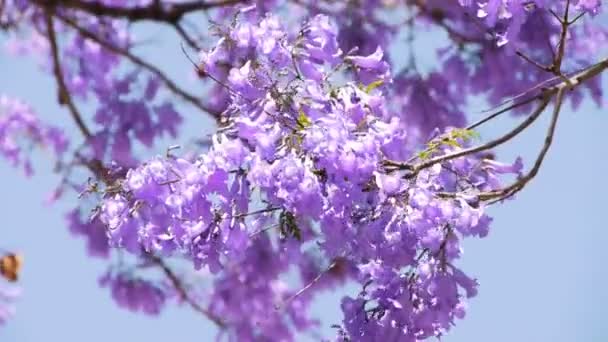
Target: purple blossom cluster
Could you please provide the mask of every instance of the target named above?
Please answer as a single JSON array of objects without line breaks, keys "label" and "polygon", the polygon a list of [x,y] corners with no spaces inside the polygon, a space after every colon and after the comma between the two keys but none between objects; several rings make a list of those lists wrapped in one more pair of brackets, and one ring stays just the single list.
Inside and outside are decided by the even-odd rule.
[{"label": "purple blossom cluster", "polygon": [[150,281],[134,277],[127,272],[108,272],[98,280],[101,287],[110,287],[112,298],[119,307],[135,312],[140,312],[149,315],[158,315],[164,306],[169,292],[162,287]]},{"label": "purple blossom cluster", "polygon": [[[602,100],[601,78],[569,79],[572,74],[588,69],[608,38],[606,28],[597,23],[602,7],[599,0],[527,1],[362,0],[358,1],[292,0],[207,2],[191,1],[116,0],[55,2],[33,0],[0,0],[0,29],[11,33],[24,25],[28,30],[11,36],[9,52],[42,56],[41,66],[56,79],[59,104],[66,107],[84,138],[71,163],[61,164],[62,187],[71,186],[81,195],[98,195],[91,218],[83,210],[90,202],[65,214],[70,232],[85,239],[89,256],[112,260],[112,247],[123,249],[148,266],[160,267],[168,281],[150,281],[139,275],[139,266],[112,265],[100,280],[121,308],[156,316],[176,294],[198,312],[206,315],[220,327],[220,338],[242,341],[291,341],[321,325],[308,311],[316,294],[350,281],[359,285],[360,291],[342,298],[343,321],[335,325],[337,341],[418,341],[445,335],[466,314],[467,300],[477,294],[478,282],[458,267],[464,238],[487,236],[492,219],[486,213],[487,203],[500,202],[521,189],[504,184],[506,177],[528,182],[520,157],[509,165],[495,160],[490,148],[473,148],[475,133],[467,124],[466,106],[477,96],[498,107],[526,94],[541,101],[541,112],[566,81],[570,103],[578,106],[587,91],[599,105]],[[173,30],[200,55],[195,68],[207,91],[192,95],[153,64],[138,56],[132,26],[141,21],[155,21]],[[31,174],[31,163],[24,152],[30,146],[49,147],[58,158],[66,154],[67,140],[58,129],[42,124],[24,102],[0,97],[0,155]],[[176,138],[187,111],[209,113],[219,124],[207,150],[179,158],[170,153],[141,162],[137,147],[153,148],[160,137]],[[193,296],[163,260],[173,257],[186,259],[194,268],[210,271],[210,288]],[[181,23],[187,14],[210,10],[213,45],[206,49]],[[430,44],[438,63],[427,71],[415,45],[416,35],[430,30],[443,32],[446,38]],[[72,169],[84,165],[92,174],[86,189],[74,184]],[[0,323],[12,312],[11,297],[0,288]],[[513,107],[515,113],[529,113],[536,101]],[[87,103],[94,114],[85,116],[79,105]],[[191,108],[183,110],[176,104],[183,99]]]},{"label": "purple blossom cluster", "polygon": [[[529,20],[530,14],[540,10],[557,9],[561,14],[565,9],[566,2],[563,1],[559,2],[546,0],[526,1],[493,0],[483,1],[459,0],[460,5],[474,12],[478,18],[482,18],[488,27],[498,29],[496,33],[499,38],[498,44],[503,45],[513,39],[517,40],[517,36],[523,31],[527,31],[524,26],[526,21]],[[601,1],[597,0],[576,0],[570,2],[574,10],[590,13],[594,15],[599,13],[601,6]]]},{"label": "purple blossom cluster", "polygon": [[108,242],[108,238],[106,232],[106,228],[99,219],[90,219],[89,217],[82,215],[79,209],[74,209],[66,215],[66,219],[70,232],[76,236],[83,236],[86,240],[87,251],[89,256],[101,258],[108,258],[110,254],[110,250]]},{"label": "purple blossom cluster", "polygon": [[54,158],[61,158],[68,146],[68,142],[62,131],[58,128],[42,123],[28,105],[23,102],[1,94],[0,99],[0,155],[8,161],[12,166],[22,168],[27,176],[33,174],[33,167],[28,155],[31,148],[38,147],[48,149]]},{"label": "purple blossom cluster", "polygon": [[[441,198],[438,193],[449,191],[481,192],[499,186],[498,175],[505,172],[518,173],[520,168],[476,157],[445,163],[409,176],[385,167],[384,161],[403,155],[407,136],[399,117],[390,112],[382,88],[391,82],[389,68],[380,48],[368,56],[344,54],[339,46],[336,26],[327,16],[319,15],[308,20],[295,35],[286,34],[277,18],[269,14],[258,21],[246,8],[214,48],[202,54],[201,66],[211,77],[217,69],[215,63],[228,54],[241,63],[230,70],[224,87],[231,93],[227,124],[214,136],[211,150],[193,161],[177,158],[157,158],[127,172],[121,191],[105,197],[98,217],[107,225],[111,243],[138,255],[142,252],[165,256],[178,254],[190,258],[197,268],[205,267],[219,275],[209,309],[225,320],[239,338],[246,340],[259,338],[277,340],[294,338],[289,320],[299,329],[307,326],[309,318],[281,315],[267,308],[282,304],[285,310],[302,315],[310,301],[284,300],[299,288],[289,289],[276,282],[291,266],[302,267],[301,255],[319,253],[329,260],[339,259],[355,270],[348,275],[365,286],[359,297],[343,299],[344,325],[340,332],[352,339],[376,340],[383,337],[416,340],[444,334],[465,311],[465,298],[475,296],[477,283],[454,265],[461,252],[460,241],[467,236],[486,236],[489,222],[482,205],[467,197]],[[358,82],[333,80],[332,73],[336,67],[347,68]],[[444,154],[461,147],[443,147]],[[316,246],[307,248],[306,241],[314,241]],[[273,247],[273,239],[281,248]]]},{"label": "purple blossom cluster", "polygon": [[5,324],[11,317],[15,315],[16,310],[15,308],[14,301],[19,297],[21,292],[19,288],[13,287],[7,287],[3,284],[0,288],[0,326]]}]

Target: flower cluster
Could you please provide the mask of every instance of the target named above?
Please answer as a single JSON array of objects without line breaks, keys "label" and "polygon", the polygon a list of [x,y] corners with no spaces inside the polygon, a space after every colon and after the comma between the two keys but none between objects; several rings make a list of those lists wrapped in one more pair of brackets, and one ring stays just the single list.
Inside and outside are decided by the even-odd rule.
[{"label": "flower cluster", "polygon": [[60,129],[55,127],[46,125],[39,120],[30,107],[21,101],[2,95],[0,97],[0,154],[12,165],[16,167],[22,167],[26,175],[32,175],[33,169],[28,154],[29,150],[33,147],[37,147],[48,148],[56,158],[60,158],[62,154],[67,150],[68,143],[66,138]]},{"label": "flower cluster", "polygon": [[482,18],[489,28],[504,28],[495,32],[499,38],[498,44],[503,45],[512,39],[517,37],[522,31],[527,31],[523,26],[533,12],[545,10],[556,9],[560,14],[565,10],[566,4],[573,3],[573,10],[584,11],[593,14],[599,13],[601,5],[601,1],[595,0],[577,0],[565,2],[565,1],[558,2],[554,1],[541,0],[522,2],[518,1],[498,0],[477,1],[465,0],[459,0],[460,5],[466,7],[475,13],[478,18]]},{"label": "flower cluster", "polygon": [[110,253],[107,235],[106,234],[105,226],[96,218],[90,219],[87,217],[83,217],[79,209],[74,209],[66,215],[66,219],[70,232],[76,236],[83,236],[86,240],[88,254],[93,257],[104,258],[108,258]]},{"label": "flower cluster", "polygon": [[134,277],[127,272],[108,272],[98,280],[101,287],[110,287],[111,293],[113,299],[119,307],[135,312],[140,312],[149,315],[158,315],[164,307],[167,298],[170,293],[164,288],[150,281]]},{"label": "flower cluster", "polygon": [[17,297],[19,297],[21,291],[17,288],[0,287],[0,325],[5,324],[7,320],[9,320],[15,313],[15,309],[14,302]]},{"label": "flower cluster", "polygon": [[[192,161],[173,157],[153,159],[127,173],[120,192],[109,194],[103,202],[99,217],[107,226],[111,243],[139,255],[142,251],[165,256],[177,254],[189,257],[197,268],[204,267],[219,275],[210,304],[211,310],[231,323],[236,335],[249,340],[259,335],[269,339],[293,338],[286,317],[268,311],[269,304],[283,305],[290,313],[302,313],[308,301],[284,299],[296,291],[285,288],[279,280],[290,264],[300,268],[307,264],[298,261],[308,252],[306,241],[316,242],[317,251],[330,260],[340,259],[355,270],[349,276],[366,287],[357,299],[344,298],[344,326],[341,332],[355,339],[376,339],[382,336],[416,339],[442,335],[464,312],[464,299],[476,294],[476,283],[453,264],[459,256],[462,237],[487,235],[489,220],[482,205],[467,197],[442,198],[438,193],[460,191],[473,193],[492,189],[502,172],[518,173],[520,169],[478,157],[449,162],[409,175],[384,167],[386,160],[403,155],[407,135],[399,118],[390,112],[382,88],[392,81],[381,48],[366,56],[344,54],[338,44],[336,27],[328,17],[319,15],[306,22],[294,37],[285,33],[276,17],[267,15],[258,22],[245,10],[229,31],[231,35],[221,37],[214,48],[203,54],[202,65],[211,77],[217,69],[215,63],[226,62],[216,56],[232,56],[233,65],[223,86],[231,92],[227,126],[214,136],[211,150]],[[342,82],[332,79],[333,69],[342,64],[358,82]],[[446,146],[430,153],[448,153],[462,147]],[[293,322],[309,323],[306,317],[289,317]],[[281,248],[273,248],[271,240],[277,240]],[[262,304],[256,305],[257,291]]]},{"label": "flower cluster", "polygon": [[[72,162],[57,166],[65,175],[61,185],[72,184],[72,168],[85,165],[101,183],[90,181],[85,193],[102,195],[90,219],[80,207],[65,215],[71,233],[85,238],[89,255],[111,260],[111,246],[124,249],[145,262],[179,255],[214,276],[208,294],[188,297],[177,276],[164,269],[171,284],[146,280],[137,275],[138,267],[111,268],[100,280],[121,308],[157,315],[176,290],[185,302],[199,297],[204,304],[192,304],[223,327],[220,333],[234,340],[297,340],[297,334],[319,326],[307,311],[316,293],[353,280],[362,290],[342,298],[343,321],[337,327],[337,340],[372,341],[384,339],[414,341],[443,336],[466,311],[466,300],[477,293],[477,281],[457,266],[465,237],[486,237],[491,222],[483,195],[498,193],[506,177],[524,178],[521,158],[510,164],[499,163],[491,154],[475,153],[441,159],[465,151],[475,133],[466,127],[466,105],[478,96],[497,106],[517,94],[534,96],[590,65],[608,38],[608,30],[596,22],[602,8],[599,0],[521,1],[494,0],[354,1],[287,0],[228,2],[118,0],[52,2],[33,0],[9,0],[0,5],[0,29],[9,32],[9,52],[42,57],[41,66],[56,79],[60,104],[66,106],[85,139]],[[196,69],[207,90],[193,95],[153,64],[139,57],[133,26],[141,20],[156,21],[180,35],[184,43],[197,50],[200,43],[182,23],[186,15],[211,8],[213,47],[200,51]],[[31,174],[31,163],[23,151],[32,146],[48,147],[60,158],[67,151],[67,140],[59,129],[41,124],[27,104],[2,96],[0,100],[0,155]],[[220,124],[207,151],[194,157],[160,156],[141,163],[138,147],[152,148],[159,138],[176,136],[185,116],[176,98],[212,116]],[[578,105],[587,90],[598,104],[602,102],[601,79],[593,78],[567,92],[572,105]],[[433,29],[446,36],[417,49],[417,33]],[[0,323],[12,312],[11,297],[0,289]],[[420,50],[430,50],[438,63],[429,70]],[[95,114],[85,116],[80,104],[88,103]],[[571,26],[582,14],[591,17]],[[531,104],[513,111],[526,113]]]}]

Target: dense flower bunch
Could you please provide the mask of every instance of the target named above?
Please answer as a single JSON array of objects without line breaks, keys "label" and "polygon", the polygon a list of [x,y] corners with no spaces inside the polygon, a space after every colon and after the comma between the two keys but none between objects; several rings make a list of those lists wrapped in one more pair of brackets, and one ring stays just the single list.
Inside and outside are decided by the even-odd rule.
[{"label": "dense flower bunch", "polygon": [[[600,52],[608,34],[594,19],[602,15],[600,0],[545,1],[469,0],[255,1],[72,1],[61,4],[35,0],[12,0],[0,4],[0,26],[9,32],[25,22],[32,27],[26,35],[9,41],[10,52],[48,56],[39,62],[56,79],[59,103],[66,106],[84,138],[60,185],[73,188],[83,197],[82,206],[65,215],[71,232],[86,239],[89,255],[112,260],[113,247],[123,249],[136,257],[135,267],[121,260],[99,279],[121,308],[157,315],[170,299],[178,299],[218,324],[220,337],[241,341],[296,340],[299,333],[316,329],[319,323],[307,312],[316,294],[349,281],[359,284],[360,290],[341,299],[342,322],[335,322],[337,341],[417,341],[445,335],[466,312],[466,299],[476,295],[478,282],[457,266],[463,238],[487,236],[491,220],[485,208],[517,193],[536,174],[552,138],[526,173],[521,158],[511,163],[497,162],[490,150],[525,130],[555,98],[555,121],[565,95],[576,106],[588,91],[599,104],[603,96],[598,75],[608,64],[588,58]],[[129,25],[143,20],[160,22],[174,29],[186,45],[200,53],[195,69],[204,87],[195,95],[136,53],[137,41]],[[17,138],[52,148],[59,157],[66,153],[67,141],[58,129],[42,125],[25,104],[3,97],[0,101],[0,153],[12,163],[31,169]],[[175,137],[188,112],[203,110],[219,123],[208,150],[179,158],[174,151],[142,162],[136,151],[153,147],[160,137]],[[510,133],[487,144],[475,145],[475,129],[486,120],[467,126],[466,105],[475,96],[483,96],[490,103],[528,117]],[[180,24],[185,15],[204,10],[211,11],[213,44],[205,47]],[[210,271],[210,287],[188,287],[164,260],[173,257],[186,260],[196,269]],[[418,52],[416,34],[444,32],[434,48],[437,64],[430,69]],[[96,180],[75,187],[71,167],[85,166]],[[139,274],[142,268],[158,267],[166,281],[152,281]],[[77,105],[83,101],[92,106],[94,114],[85,118]],[[0,299],[0,322],[10,312]],[[189,108],[177,107],[175,99],[185,100]]]},{"label": "dense flower bunch", "polygon": [[[284,305],[282,309],[302,315],[308,302],[285,300],[296,291],[279,282],[289,266],[309,267],[300,261],[305,253],[321,253],[327,260],[338,260],[354,270],[348,275],[367,287],[357,298],[345,298],[342,305],[345,316],[342,333],[352,338],[404,337],[414,340],[445,333],[457,317],[464,317],[464,298],[476,294],[476,282],[453,265],[460,253],[459,240],[469,235],[485,236],[490,219],[484,215],[483,205],[468,202],[466,197],[438,198],[437,192],[460,190],[460,182],[469,181],[472,191],[499,185],[492,183],[502,165],[475,158],[432,167],[410,177],[386,170],[383,161],[403,155],[406,135],[398,117],[389,112],[380,84],[390,83],[389,67],[380,48],[368,56],[344,54],[338,44],[336,26],[323,14],[313,17],[295,34],[286,33],[275,16],[267,15],[260,21],[246,9],[213,49],[202,55],[201,68],[212,77],[222,56],[228,56],[239,65],[231,69],[224,86],[231,92],[228,124],[213,139],[211,150],[194,161],[175,158],[158,158],[128,172],[119,192],[106,197],[98,215],[107,226],[112,243],[135,253],[145,252],[160,255],[181,254],[191,258],[197,268],[207,267],[214,273],[221,272],[210,307],[213,313],[235,328],[239,339],[273,339],[292,338],[287,319],[296,323],[308,320],[268,311],[269,306]],[[359,83],[332,80],[332,70],[341,65],[350,70]],[[216,303],[216,297],[227,291],[229,300]],[[316,246],[305,248],[307,241],[317,241]],[[276,240],[280,248],[274,248],[270,240]],[[252,315],[255,306],[264,310]]]}]

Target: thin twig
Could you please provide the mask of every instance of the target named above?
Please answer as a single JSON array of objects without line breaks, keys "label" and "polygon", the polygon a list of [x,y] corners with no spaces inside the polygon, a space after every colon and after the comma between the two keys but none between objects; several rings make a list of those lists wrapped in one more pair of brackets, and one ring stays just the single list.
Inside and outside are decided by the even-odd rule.
[{"label": "thin twig", "polygon": [[249,216],[267,213],[268,213],[283,209],[280,207],[268,207],[270,208],[262,209],[256,211],[229,216],[228,218],[233,218],[237,219]]},{"label": "thin twig", "polygon": [[276,306],[275,309],[279,310],[286,307],[290,303],[309,289],[313,286],[320,281],[323,276],[330,271],[337,265],[337,261],[333,261],[327,268],[321,272],[312,280],[306,285],[294,294],[286,299],[279,305]]},{"label": "thin twig", "polygon": [[81,115],[75,105],[65,82],[59,56],[57,40],[51,13],[47,11],[45,14],[45,20],[48,33],[48,39],[50,44],[53,64],[53,70],[58,88],[59,94],[59,100],[61,104],[66,104],[71,115],[81,132],[85,137],[88,140],[92,135],[83,120]]},{"label": "thin twig", "polygon": [[412,174],[415,174],[422,170],[438,163],[454,159],[460,157],[472,154],[495,147],[508,141],[520,133],[524,129],[537,119],[540,114],[548,104],[551,98],[562,90],[571,90],[587,80],[596,76],[608,68],[608,58],[599,62],[567,79],[567,80],[549,88],[545,88],[543,92],[539,95],[541,99],[541,104],[527,119],[514,129],[503,136],[488,143],[467,149],[433,158],[416,165],[412,165],[408,162],[402,163],[390,160],[391,166],[403,170],[411,170]]},{"label": "thin twig", "polygon": [[466,127],[467,130],[472,130],[488,122],[505,113],[517,108],[528,104],[538,100],[542,99],[542,95],[537,95],[513,104],[487,116],[473,123]]},{"label": "thin twig", "polygon": [[[49,8],[45,13],[45,20],[52,59],[53,67],[53,71],[57,84],[60,104],[68,106],[70,115],[87,142],[92,138],[91,132],[86,125],[78,109],[75,104],[64,79],[60,58],[56,34],[54,26],[52,14]],[[94,174],[104,181],[109,181],[107,178],[108,173],[103,166],[102,162],[96,159],[94,159],[84,163],[85,166]]]},{"label": "thin twig", "polygon": [[176,31],[189,46],[193,49],[198,51],[200,48],[193,38],[187,33],[180,23],[175,23],[172,25]]},{"label": "thin twig", "polygon": [[473,154],[494,148],[507,142],[521,133],[537,119],[547,106],[551,97],[546,95],[534,112],[529,116],[519,125],[504,135],[487,143],[459,151],[432,158],[419,164],[414,167],[412,172],[416,173],[421,170],[442,162]]},{"label": "thin twig", "polygon": [[158,68],[127,50],[116,46],[100,38],[95,34],[80,26],[72,20],[60,14],[56,13],[55,16],[63,22],[78,31],[83,36],[97,43],[111,52],[123,56],[135,64],[147,70],[159,78],[170,90],[202,111],[208,113],[212,116],[217,119],[219,115],[203,105],[199,98],[189,93],[181,88]]},{"label": "thin twig", "polygon": [[517,50],[516,54],[527,62],[531,64],[542,71],[549,72],[551,72],[552,68],[553,67],[549,66],[543,65],[537,62],[533,59],[525,54],[521,51]]},{"label": "thin twig", "polygon": [[543,146],[531,170],[527,174],[520,178],[513,184],[503,189],[492,192],[484,193],[479,196],[479,200],[486,200],[493,199],[498,197],[498,199],[491,203],[504,200],[514,195],[525,187],[538,173],[552,144],[559,116],[563,102],[564,96],[566,92],[567,88],[561,88],[558,92],[551,120],[545,139]]},{"label": "thin twig", "polygon": [[220,328],[225,328],[226,324],[222,319],[203,307],[195,300],[190,296],[184,285],[179,278],[175,273],[166,263],[162,258],[153,255],[149,255],[149,258],[160,267],[163,272],[171,282],[173,286],[178,292],[181,298],[186,302],[196,311],[202,314],[208,318],[213,322]]}]

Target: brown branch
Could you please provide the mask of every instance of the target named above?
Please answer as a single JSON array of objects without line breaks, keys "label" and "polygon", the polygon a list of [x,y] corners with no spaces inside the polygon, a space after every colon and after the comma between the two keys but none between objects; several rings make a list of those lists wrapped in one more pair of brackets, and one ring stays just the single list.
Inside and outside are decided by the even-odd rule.
[{"label": "brown branch", "polygon": [[[53,17],[50,9],[45,12],[45,20],[47,29],[49,44],[51,48],[51,52],[53,65],[53,71],[58,88],[60,104],[68,107],[71,116],[87,142],[92,138],[91,130],[89,130],[84,121],[72,98],[69,90],[66,85],[63,75],[60,58],[56,34],[53,21]],[[110,182],[107,171],[100,160],[94,159],[84,163],[85,166],[94,174],[107,183]]]},{"label": "brown branch", "polygon": [[59,56],[57,40],[53,22],[52,14],[46,11],[45,16],[45,20],[47,29],[49,44],[50,42],[53,66],[53,70],[58,88],[60,104],[67,106],[71,115],[81,132],[87,140],[92,136],[90,131],[84,122],[81,115],[75,105],[65,82]]},{"label": "brown branch", "polygon": [[[554,81],[560,78],[565,84],[570,82],[569,78],[572,75],[561,71],[565,50],[567,31],[585,12],[581,13],[574,20],[568,21],[570,0],[568,0],[566,4],[566,9],[563,19],[558,17],[554,12],[553,14],[561,24],[560,38],[558,44],[558,51],[556,54],[549,41],[549,48],[553,55],[553,60],[551,65],[544,65],[534,60],[522,52],[517,49],[516,54],[527,62],[531,64],[542,71],[549,72],[556,76],[542,82],[521,94],[499,105],[501,106],[510,101],[518,98],[546,84]],[[466,128],[468,129],[472,129],[516,107],[517,103],[491,115]],[[532,97],[527,100],[522,101],[521,104],[525,104],[526,101],[530,102],[536,98]],[[580,73],[585,70],[585,69],[571,73],[574,74]]]},{"label": "brown branch", "polygon": [[55,7],[59,6],[63,8],[77,10],[91,14],[91,15],[125,19],[133,22],[137,21],[148,20],[172,23],[176,23],[185,15],[193,12],[237,4],[245,1],[242,0],[227,0],[211,2],[198,0],[179,3],[167,4],[163,4],[159,1],[155,1],[145,6],[122,7],[116,6],[110,6],[98,1],[66,0],[32,0],[39,5],[48,7],[50,6]]},{"label": "brown branch", "polygon": [[392,161],[385,161],[391,166],[397,169],[406,170],[411,170],[412,174],[416,174],[422,170],[436,164],[482,151],[498,146],[510,140],[531,124],[540,114],[548,104],[551,98],[562,91],[571,90],[578,86],[587,80],[596,76],[608,68],[608,58],[607,58],[578,73],[564,81],[552,87],[544,89],[540,94],[541,104],[527,119],[514,129],[503,136],[488,143],[456,152],[432,158],[417,165],[413,165],[408,162],[403,163]]},{"label": "brown branch", "polygon": [[[556,102],[550,125],[545,138],[545,142],[531,170],[525,175],[509,186],[502,189],[482,193],[478,195],[479,200],[484,201],[493,201],[488,204],[495,203],[510,197],[520,191],[537,175],[549,149],[552,143],[558,119],[565,94],[573,89],[585,81],[598,75],[608,68],[608,57],[565,81],[545,91],[557,94]],[[457,193],[450,193],[442,192],[436,194],[442,198],[453,198],[457,196]]]},{"label": "brown branch", "polygon": [[568,30],[569,24],[570,26],[569,20],[569,16],[570,0],[566,0],[565,11],[563,19],[557,18],[561,25],[561,29],[560,36],[557,48],[557,52],[556,57],[553,64],[553,72],[558,73],[561,69],[562,62],[565,54],[565,48],[566,38]]},{"label": "brown branch", "polygon": [[93,33],[80,26],[71,19],[55,12],[56,17],[67,25],[78,31],[82,36],[91,40],[97,43],[106,49],[115,54],[123,56],[133,63],[147,70],[151,73],[156,76],[173,92],[202,111],[206,112],[215,118],[219,118],[219,113],[216,113],[202,104],[198,98],[181,88],[157,67],[146,61],[142,58],[135,55],[126,49],[121,48],[113,44],[102,39]]},{"label": "brown branch", "polygon": [[338,257],[333,260],[327,268],[322,271],[314,278],[294,294],[282,301],[282,303],[275,306],[275,310],[280,310],[287,307],[290,303],[312,287],[316,284],[327,274],[337,272],[335,273],[340,273],[343,266],[344,268],[344,260],[342,257]]},{"label": "brown branch", "polygon": [[153,255],[149,255],[150,260],[159,266],[172,285],[179,294],[182,299],[192,307],[196,311],[205,316],[213,322],[220,328],[226,328],[226,323],[222,319],[203,307],[194,299],[190,296],[184,285],[179,278],[171,268],[165,262],[162,258]]},{"label": "brown branch", "polygon": [[[49,39],[51,47],[55,77],[57,81],[60,93],[60,100],[67,105],[72,115],[83,135],[88,139],[92,136],[84,123],[73,101],[65,84],[59,58],[57,42],[51,13],[47,12],[45,16]],[[178,292],[183,300],[189,304],[194,310],[204,315],[221,328],[225,327],[225,323],[219,318],[204,308],[189,296],[185,288],[178,277],[168,265],[160,257],[151,256],[150,258],[159,266]],[[91,164],[86,164],[91,170],[95,174],[99,176],[105,181],[103,174],[104,169],[100,162],[94,160]]]},{"label": "brown branch", "polygon": [[515,52],[517,56],[521,57],[523,59],[527,62],[534,66],[542,71],[549,72],[553,71],[552,70],[552,66],[547,66],[539,63],[519,50],[516,50]]},{"label": "brown branch", "polygon": [[442,10],[436,9],[432,9],[427,6],[427,0],[414,0],[413,5],[419,10],[421,14],[425,16],[438,26],[444,29],[448,35],[449,38],[455,41],[460,44],[471,43],[477,43],[475,44],[483,43],[483,39],[476,37],[471,37],[464,34],[456,30],[446,23],[445,19],[445,15]]},{"label": "brown branch", "polygon": [[566,92],[567,88],[561,88],[558,92],[554,109],[550,124],[545,139],[544,144],[531,170],[527,174],[520,178],[513,184],[503,189],[497,191],[484,193],[479,196],[479,200],[486,200],[499,198],[492,203],[506,199],[514,195],[521,190],[537,175],[548,152],[552,144],[556,128],[557,123],[563,102],[564,96]]},{"label": "brown branch", "polygon": [[528,104],[533,102],[537,100],[541,100],[543,95],[537,95],[513,104],[495,112],[471,124],[466,127],[467,130],[472,130],[484,124],[505,113],[517,108]]},{"label": "brown branch", "polygon": [[250,216],[262,214],[274,212],[283,209],[282,207],[270,207],[268,208],[262,209],[251,212],[243,213],[227,217],[228,218],[233,218],[238,219]]},{"label": "brown branch", "polygon": [[[560,76],[554,76],[537,84],[514,96],[510,97],[494,106],[488,109],[482,111],[482,113],[487,113],[497,109],[506,105],[512,102],[511,108],[515,108],[521,105],[526,104],[538,98],[538,95],[533,96],[529,97],[525,100],[518,102],[515,101],[519,99],[531,94],[534,90],[541,90],[556,85],[552,83],[564,78]],[[572,77],[590,68],[591,67],[586,67],[564,74],[568,77]],[[477,126],[481,125],[476,123],[468,126],[469,130],[472,126]],[[482,119],[484,122],[488,120]]]},{"label": "brown branch", "polygon": [[175,23],[171,26],[173,26],[175,30],[186,43],[194,50],[198,51],[201,49],[200,48],[196,42],[186,31],[182,26],[180,23]]},{"label": "brown branch", "polygon": [[560,18],[552,12],[561,25],[561,31],[556,54],[554,58],[553,63],[548,70],[561,77],[564,81],[564,86],[559,88],[557,92],[556,102],[551,120],[545,139],[544,144],[531,170],[524,176],[520,178],[513,184],[500,190],[486,193],[480,195],[480,200],[486,200],[496,198],[491,204],[511,197],[521,190],[537,175],[549,149],[551,147],[564,96],[567,90],[571,90],[574,85],[567,77],[563,75],[561,68],[565,52],[566,37],[569,26],[576,22],[579,17],[572,21],[569,21],[569,14],[570,0],[566,1],[564,17]]},{"label": "brown branch", "polygon": [[[529,104],[537,100],[543,100],[544,96],[542,93],[537,95],[533,96],[519,102],[514,103],[487,116],[471,124],[464,129],[468,130],[472,130],[492,120],[501,115],[519,107]],[[404,162],[402,162],[391,160],[384,160],[383,165],[392,171],[397,170],[405,170],[412,171],[416,173],[422,169],[421,167],[420,170],[416,170],[417,166],[412,164],[415,160],[419,158],[417,154],[411,157],[411,158]],[[475,148],[481,148],[479,146]],[[485,148],[481,149],[485,151]]]},{"label": "brown branch", "polygon": [[415,174],[422,170],[439,163],[484,151],[502,145],[518,135],[533,123],[542,113],[550,101],[550,94],[546,94],[539,105],[531,115],[526,118],[526,120],[512,130],[500,137],[487,143],[459,151],[432,158],[419,164],[412,168],[412,172]]}]

